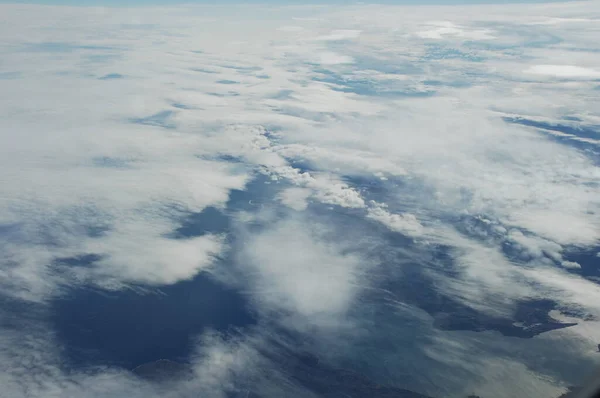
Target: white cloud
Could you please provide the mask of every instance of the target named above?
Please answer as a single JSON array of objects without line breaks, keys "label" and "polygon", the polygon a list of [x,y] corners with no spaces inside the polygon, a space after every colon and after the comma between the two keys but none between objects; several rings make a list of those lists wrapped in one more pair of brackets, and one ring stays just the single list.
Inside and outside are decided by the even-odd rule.
[{"label": "white cloud", "polygon": [[[0,110],[0,205],[1,293],[34,301],[45,301],[71,284],[97,284],[117,289],[128,283],[169,284],[188,279],[212,265],[212,257],[227,247],[220,236],[210,235],[177,240],[169,237],[184,216],[212,206],[224,208],[232,190],[243,189],[255,171],[288,185],[273,198],[294,210],[294,219],[278,220],[277,210],[267,209],[260,215],[237,214],[238,223],[264,217],[264,230],[248,236],[239,260],[249,275],[242,288],[252,296],[261,314],[302,332],[307,325],[329,330],[353,324],[357,299],[379,270],[346,239],[350,231],[323,231],[308,215],[307,202],[320,202],[359,220],[366,217],[416,239],[417,248],[402,248],[398,269],[411,260],[447,296],[484,313],[510,316],[518,299],[549,298],[567,307],[574,304],[585,313],[600,314],[597,284],[563,269],[577,266],[561,256],[567,245],[593,249],[600,240],[598,187],[600,171],[591,154],[539,134],[535,129],[502,122],[498,116],[513,115],[551,122],[574,116],[592,126],[600,121],[600,109],[591,79],[599,78],[595,20],[600,16],[600,6],[592,2],[548,5],[404,8],[380,6],[245,8],[235,17],[227,8],[195,7],[116,9],[3,6],[0,34],[8,45],[2,48]],[[1,329],[2,385],[8,385],[13,396],[116,396],[126,390],[152,397],[146,386],[117,371],[67,375],[58,364],[62,360],[51,331],[38,333],[23,347],[12,332]],[[251,346],[209,336],[201,343],[196,382],[187,387],[218,396],[242,374],[266,364]],[[528,356],[476,346],[480,359],[466,373],[478,376],[480,390],[515,382],[527,396],[554,394],[562,382],[524,366]],[[585,322],[569,331],[554,332],[569,349],[565,357],[581,359],[592,336]],[[439,246],[447,247],[456,275],[451,278],[422,255]],[[100,256],[95,265],[77,270],[54,264],[57,259],[91,253]],[[480,237],[458,230],[462,217],[488,221]],[[462,344],[455,347],[462,367],[471,360]],[[377,178],[377,184],[358,187],[351,177]],[[501,249],[508,243],[523,256],[513,260]],[[453,361],[452,350],[437,352],[439,362]],[[310,172],[293,164],[296,159],[310,163]],[[97,79],[112,74],[124,76],[110,81]],[[457,386],[442,376],[445,389]],[[513,341],[499,336],[494,345]],[[37,319],[22,330],[41,325]],[[467,333],[453,332],[459,341]]]},{"label": "white cloud", "polygon": [[572,65],[533,65],[524,72],[528,73],[561,78],[572,78],[595,79],[600,77],[600,72],[594,69]]},{"label": "white cloud", "polygon": [[368,211],[368,217],[372,219],[380,222],[392,230],[398,232],[411,236],[417,237],[423,234],[424,228],[414,214],[393,214],[387,211],[385,206],[375,203]]},{"label": "white cloud", "polygon": [[[426,351],[428,356],[435,358],[450,367],[456,372],[461,374],[463,380],[474,380],[460,386],[463,395],[467,396],[470,394],[485,395],[496,398],[507,398],[517,396],[529,396],[533,395],[548,396],[558,396],[564,391],[551,376],[540,375],[518,359],[508,358],[501,355],[490,357],[476,354],[481,348],[482,342],[478,338],[471,336],[435,336]],[[483,340],[489,339],[489,335],[480,339]]]},{"label": "white cloud", "polygon": [[562,244],[573,244],[594,245],[599,241],[600,225],[595,219],[585,220],[582,213],[567,213],[558,209],[548,212],[547,209],[539,210],[532,209],[526,213],[523,211],[516,212],[511,217],[511,222],[529,229],[540,235],[551,239]]},{"label": "white cloud", "polygon": [[[246,175],[232,173],[227,165],[193,159],[194,145],[190,140],[155,136],[151,133],[139,137],[133,129],[103,134],[104,144],[94,145],[101,139],[92,132],[89,137],[65,135],[39,149],[36,142],[28,149],[23,148],[19,156],[27,166],[20,167],[16,156],[6,149],[25,145],[21,138],[5,137],[10,144],[3,146],[8,154],[3,159],[2,179],[7,183],[0,213],[2,223],[15,226],[6,234],[12,241],[3,245],[6,254],[5,261],[17,260],[21,266],[10,271],[15,287],[8,289],[17,294],[40,299],[51,290],[52,277],[43,280],[40,276],[46,275],[53,258],[93,253],[104,257],[95,266],[95,275],[122,282],[169,283],[188,278],[210,263],[210,257],[219,251],[218,239],[208,237],[176,241],[166,236],[177,227],[174,219],[186,212],[198,212],[210,205],[220,206],[227,200],[229,190],[244,187]],[[72,145],[73,139],[82,143],[80,151]],[[101,230],[100,234],[87,236],[92,230]],[[97,282],[105,283],[102,277]]]},{"label": "white cloud", "polygon": [[468,40],[485,40],[494,39],[493,31],[489,29],[466,29],[450,21],[433,21],[427,23],[427,26],[432,28],[425,30],[416,32],[415,35],[425,39],[442,39],[448,36],[453,37],[457,37]]},{"label": "white cloud", "polygon": [[357,175],[372,174],[389,174],[397,176],[405,175],[406,171],[398,164],[392,160],[376,156],[372,152],[351,148],[332,148],[321,146],[313,146],[296,144],[278,146],[274,148],[276,152],[286,158],[297,159],[304,159],[314,163],[324,170],[342,170],[346,173]]},{"label": "white cloud", "polygon": [[305,28],[298,26],[289,25],[287,26],[282,26],[279,28],[278,29],[279,31],[288,32],[299,32],[303,30]]},{"label": "white cloud", "polygon": [[539,259],[544,257],[545,255],[556,261],[561,261],[562,257],[562,246],[554,242],[535,236],[526,236],[520,231],[512,230],[507,233],[507,241],[513,243],[527,256],[539,261]]},{"label": "white cloud", "polygon": [[346,40],[351,39],[355,39],[359,37],[362,31],[359,30],[343,29],[341,30],[333,30],[330,34],[323,36],[318,37],[317,40],[330,41]]},{"label": "white cloud", "polygon": [[312,191],[308,189],[302,188],[289,188],[280,193],[280,199],[282,203],[291,208],[298,211],[302,211],[306,209],[308,205],[308,199],[312,193]]},{"label": "white cloud", "polygon": [[[86,252],[101,253],[106,256],[95,263],[95,269],[87,277],[94,281],[113,280],[124,283],[171,284],[194,277],[199,271],[210,266],[214,256],[220,254],[222,243],[218,237],[208,235],[195,238],[178,240],[161,238],[160,232],[152,229],[152,225],[137,223],[132,225],[119,225],[106,239],[92,240],[85,246]],[[172,231],[166,230],[164,235]]]},{"label": "white cloud", "polygon": [[331,65],[346,64],[350,64],[354,62],[353,58],[349,56],[338,54],[334,52],[322,52],[317,55],[316,62],[317,62],[323,65]]},{"label": "white cloud", "polygon": [[309,226],[293,220],[286,220],[278,223],[263,233],[249,237],[244,246],[240,261],[246,262],[250,269],[249,276],[253,282],[252,294],[259,307],[267,311],[280,311],[292,318],[299,317],[304,322],[325,326],[338,323],[351,306],[361,284],[367,284],[362,275],[365,261],[355,254],[343,254],[343,248],[328,242],[322,226],[318,225]]},{"label": "white cloud", "polygon": [[316,189],[316,193],[315,197],[324,203],[352,208],[365,208],[365,203],[359,192],[343,183],[338,182],[334,179],[332,179],[327,176],[317,176],[308,186]]},{"label": "white cloud", "polygon": [[563,261],[561,264],[563,267],[571,269],[581,269],[581,265],[579,263],[570,261]]},{"label": "white cloud", "polygon": [[565,271],[560,269],[544,267],[539,267],[541,268],[524,270],[523,274],[532,280],[534,280],[549,290],[548,294],[554,294],[554,297],[565,303],[574,303],[580,306],[586,311],[596,317],[600,316],[600,301],[596,301],[600,298],[600,288],[597,283],[582,278],[575,275],[569,274]]}]

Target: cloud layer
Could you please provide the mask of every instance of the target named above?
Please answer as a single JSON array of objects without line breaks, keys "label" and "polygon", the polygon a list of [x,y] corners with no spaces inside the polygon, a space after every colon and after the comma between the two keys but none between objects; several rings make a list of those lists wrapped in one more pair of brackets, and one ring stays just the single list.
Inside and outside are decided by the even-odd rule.
[{"label": "cloud layer", "polygon": [[[217,396],[253,391],[260,396],[316,396],[315,387],[298,375],[310,356],[318,355],[319,372],[353,371],[381,384],[435,396],[557,396],[599,360],[593,353],[599,340],[600,166],[600,50],[593,37],[599,33],[600,6],[590,1],[546,5],[403,7],[373,5],[305,7],[263,7],[83,8],[0,5],[0,179],[3,188],[0,197],[0,344],[1,382],[13,397],[60,396]],[[52,326],[52,299],[68,298],[73,288],[92,289],[105,293],[130,290],[153,294],[204,274],[242,293],[257,318],[256,325],[201,333],[187,361],[194,377],[168,389],[137,379],[129,370],[101,363],[92,369],[69,368],[65,345]],[[397,358],[411,358],[410,368]],[[578,324],[564,329],[559,322]]]}]

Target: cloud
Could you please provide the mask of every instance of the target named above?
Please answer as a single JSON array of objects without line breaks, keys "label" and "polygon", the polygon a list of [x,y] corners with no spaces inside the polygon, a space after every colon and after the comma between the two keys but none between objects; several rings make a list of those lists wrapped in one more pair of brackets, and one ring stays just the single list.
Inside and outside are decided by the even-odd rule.
[{"label": "cloud", "polygon": [[330,41],[346,40],[351,39],[355,39],[359,37],[361,32],[360,30],[354,30],[346,29],[344,30],[334,30],[328,35],[318,37],[317,40]]},{"label": "cloud", "polygon": [[[311,396],[300,384],[289,380],[266,346],[269,339],[282,339],[281,328],[318,346],[340,340],[326,356],[337,365],[379,370],[368,376],[384,384],[414,384],[415,389],[441,396],[516,387],[497,394],[554,395],[592,365],[585,359],[596,335],[589,317],[600,316],[598,284],[583,274],[585,263],[564,255],[572,248],[596,250],[600,240],[599,171],[592,137],[600,117],[593,80],[598,77],[594,21],[600,16],[599,6],[589,2],[543,5],[404,8],[391,6],[245,7],[235,16],[227,8],[191,6],[125,9],[1,5],[0,34],[8,44],[2,48],[2,93],[0,97],[0,234],[2,299],[42,306],[74,286],[107,289],[174,284],[205,271],[247,294],[260,321],[255,330],[238,330],[238,338],[208,332],[201,336],[190,361],[195,377],[167,394],[119,369],[64,369],[61,344],[43,312],[0,331],[0,378],[12,396],[147,396],[224,395],[248,385],[258,386],[266,396]],[[431,297],[468,308],[475,320],[497,315],[512,320],[521,300],[550,299],[560,311],[574,315],[578,326],[546,333],[528,341],[489,332],[439,330],[425,307]],[[174,236],[183,220],[212,206],[236,226],[222,235]],[[586,137],[562,141],[539,130],[541,125],[510,123],[503,116],[560,125],[568,117],[587,127]],[[420,289],[416,302],[404,302],[394,293],[398,287]],[[439,365],[434,388],[426,368]],[[409,357],[419,371],[394,362]],[[458,368],[462,377],[448,376]]]},{"label": "cloud", "polygon": [[[101,258],[90,272],[102,281],[104,277],[123,282],[165,283],[188,278],[210,263],[210,256],[216,254],[220,246],[218,238],[204,237],[187,241],[170,239],[167,235],[176,228],[175,220],[181,213],[199,211],[209,205],[218,205],[226,202],[229,189],[244,187],[246,178],[243,174],[227,174],[229,166],[194,159],[193,153],[182,154],[182,161],[177,160],[177,139],[163,144],[175,150],[168,156],[152,153],[152,144],[135,134],[135,130],[120,137],[115,133],[110,148],[105,144],[93,146],[87,152],[85,146],[93,144],[96,137],[92,136],[82,150],[70,149],[73,137],[66,134],[63,139],[46,145],[47,160],[19,169],[14,155],[6,154],[3,172],[7,195],[3,198],[2,224],[15,226],[7,231],[3,244],[6,254],[5,261],[19,263],[16,269],[11,267],[6,279],[17,285],[10,290],[17,289],[30,296],[51,287],[46,286],[53,278],[43,281],[37,276],[47,274],[54,257],[67,257],[90,253],[99,254]],[[35,143],[32,148],[22,151],[22,159],[44,159]],[[18,140],[9,138],[13,149],[21,144]],[[114,161],[100,156],[108,153]],[[160,137],[153,145],[162,145]],[[92,160],[106,159],[99,163]],[[131,148],[119,148],[123,144]]]},{"label": "cloud", "polygon": [[529,68],[524,72],[528,73],[561,78],[588,79],[595,79],[600,77],[600,71],[596,71],[595,69],[571,65],[536,65]]},{"label": "cloud", "polygon": [[370,208],[368,212],[368,217],[380,222],[390,228],[391,230],[405,234],[409,236],[420,236],[423,232],[423,227],[414,214],[390,214],[382,204],[375,204],[374,207]]},{"label": "cloud", "polygon": [[356,148],[331,148],[327,146],[313,146],[297,144],[287,144],[285,145],[280,145],[274,148],[276,152],[285,158],[296,160],[304,160],[310,162],[313,167],[320,167],[322,171],[333,170],[343,170],[354,175],[360,175],[391,174],[397,176],[405,175],[406,171],[395,162],[389,159],[374,156],[373,152],[361,150]]},{"label": "cloud", "polygon": [[563,261],[561,264],[563,267],[571,269],[581,269],[581,265],[576,262],[568,261]]},{"label": "cloud", "polygon": [[280,198],[283,204],[295,210],[300,211],[306,210],[308,205],[307,201],[310,196],[312,192],[308,189],[300,188],[289,188],[281,193]]},{"label": "cloud", "polygon": [[469,40],[487,40],[495,38],[490,29],[466,29],[450,21],[433,21],[426,24],[433,28],[415,33],[416,36],[426,39],[442,39],[447,36],[454,37],[458,37]]},{"label": "cloud", "polygon": [[360,288],[366,281],[362,274],[364,270],[364,260],[355,254],[349,253],[344,254],[344,248],[328,242],[323,225],[309,225],[291,219],[278,222],[264,233],[250,236],[245,243],[239,259],[247,264],[252,271],[247,276],[253,280],[251,293],[260,308],[269,311],[281,312],[292,318],[298,317],[304,322],[326,325],[335,324],[350,308],[358,293]]},{"label": "cloud", "polygon": [[551,377],[543,377],[538,374],[526,364],[517,359],[513,359],[500,356],[488,358],[472,354],[480,349],[481,342],[476,338],[462,338],[454,339],[436,335],[427,351],[428,355],[451,367],[455,367],[457,372],[461,373],[466,378],[471,378],[470,374],[482,374],[485,379],[480,379],[473,383],[464,386],[463,394],[474,394],[481,395],[485,394],[495,397],[509,397],[521,395],[559,396],[564,390],[555,384]]},{"label": "cloud", "polygon": [[561,255],[562,247],[557,243],[540,238],[536,236],[526,236],[520,231],[512,230],[508,232],[508,240],[516,246],[526,258],[538,259],[547,256],[551,259],[556,261],[560,261],[562,257]]},{"label": "cloud", "polygon": [[[85,252],[96,253],[102,253],[100,260],[94,263],[94,268],[86,278],[93,281],[112,280],[123,283],[164,284],[172,284],[182,280],[190,279],[201,270],[210,266],[213,261],[213,257],[221,253],[222,241],[217,237],[209,235],[187,239],[170,239],[160,238],[161,234],[168,234],[170,230],[160,231],[152,230],[153,225],[136,224],[119,226],[113,230],[107,238],[99,240],[92,240],[85,247]],[[140,246],[153,248],[150,250],[140,250]]]}]

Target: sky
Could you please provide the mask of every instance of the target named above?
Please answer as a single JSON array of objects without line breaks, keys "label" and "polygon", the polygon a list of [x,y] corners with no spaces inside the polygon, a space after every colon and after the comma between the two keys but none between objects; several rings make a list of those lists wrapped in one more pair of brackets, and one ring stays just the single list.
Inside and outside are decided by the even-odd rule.
[{"label": "sky", "polygon": [[[301,346],[326,366],[359,372],[379,384],[407,388],[434,397],[558,397],[599,363],[600,275],[600,99],[599,2],[428,7],[362,4],[314,6],[271,5],[230,7],[166,4],[128,9],[0,4],[0,289],[0,383],[11,397],[224,396],[251,386],[264,396],[315,396],[285,365]],[[109,300],[132,341],[151,332],[136,329],[132,318],[153,326],[143,300],[183,299],[151,307],[193,319],[205,310],[188,302],[211,302],[211,298],[191,294],[196,287],[220,293],[219,306],[237,302],[240,320],[229,329],[175,321],[190,339],[185,358],[195,377],[166,392],[133,376],[130,365],[100,362],[74,367],[86,350],[73,349]],[[572,324],[542,333],[532,333],[553,321]]]},{"label": "sky", "polygon": [[[217,1],[203,0],[172,0],[166,1],[162,0],[128,0],[124,1],[102,0],[85,0],[81,1],[73,0],[26,0],[22,1],[8,0],[0,0],[0,4],[33,4],[56,5],[83,6],[115,6],[122,7],[133,6],[156,5],[165,6],[179,4],[206,4],[213,5],[238,4],[262,4],[281,5],[322,4],[335,4],[340,5],[365,4],[410,5],[435,5],[498,4],[507,3],[494,0],[392,0],[366,1],[340,0],[311,0],[307,1],[295,0],[255,0],[242,2],[234,0]],[[508,3],[547,3],[558,2],[561,0],[513,0]]]}]

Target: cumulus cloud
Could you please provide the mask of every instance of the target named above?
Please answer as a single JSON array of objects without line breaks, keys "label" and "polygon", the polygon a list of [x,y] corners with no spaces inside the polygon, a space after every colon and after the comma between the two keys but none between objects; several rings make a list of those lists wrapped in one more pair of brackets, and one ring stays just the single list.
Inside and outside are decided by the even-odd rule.
[{"label": "cumulus cloud", "polygon": [[[94,268],[90,275],[85,276],[91,280],[112,280],[124,283],[165,284],[172,284],[178,281],[190,279],[202,269],[211,265],[214,256],[220,254],[222,243],[218,237],[210,235],[187,239],[169,239],[161,238],[161,231],[152,230],[152,226],[146,225],[134,224],[115,228],[107,238],[99,240],[92,240],[85,246],[86,252],[95,253],[102,253],[103,257],[94,263]],[[140,250],[140,246],[153,248],[150,250]],[[165,234],[172,231],[162,231]]]},{"label": "cumulus cloud", "polygon": [[423,227],[414,214],[392,214],[387,211],[384,205],[376,204],[368,210],[368,217],[380,222],[388,227],[392,230],[411,236],[420,236],[423,232]]},{"label": "cumulus cloud", "polygon": [[291,208],[298,211],[306,210],[308,203],[307,201],[311,194],[312,194],[311,190],[303,188],[289,188],[280,193],[280,199],[282,203]]},{"label": "cumulus cloud", "polygon": [[316,225],[306,225],[291,219],[278,223],[264,233],[249,237],[241,253],[241,259],[251,270],[249,277],[254,280],[252,292],[260,307],[268,311],[281,311],[289,317],[299,317],[305,322],[327,325],[333,324],[343,316],[355,300],[360,285],[366,284],[366,279],[361,275],[364,271],[365,261],[355,254],[344,253],[344,248],[328,242],[323,230],[324,226]]},{"label": "cumulus cloud", "polygon": [[563,267],[573,269],[581,269],[581,265],[576,262],[568,261],[563,261],[561,264]]}]

